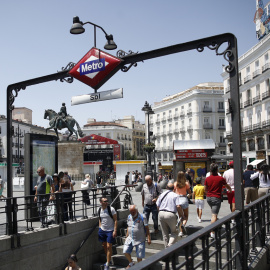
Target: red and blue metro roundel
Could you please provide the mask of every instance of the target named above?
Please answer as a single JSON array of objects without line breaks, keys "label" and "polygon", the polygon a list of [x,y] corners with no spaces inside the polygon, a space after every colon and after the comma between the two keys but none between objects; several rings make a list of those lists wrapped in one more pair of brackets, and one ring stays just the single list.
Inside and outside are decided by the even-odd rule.
[{"label": "red and blue metro roundel", "polygon": [[98,49],[93,47],[68,73],[75,78],[90,86],[96,90],[99,88],[118,71],[121,67],[120,62],[121,64],[122,60]]}]

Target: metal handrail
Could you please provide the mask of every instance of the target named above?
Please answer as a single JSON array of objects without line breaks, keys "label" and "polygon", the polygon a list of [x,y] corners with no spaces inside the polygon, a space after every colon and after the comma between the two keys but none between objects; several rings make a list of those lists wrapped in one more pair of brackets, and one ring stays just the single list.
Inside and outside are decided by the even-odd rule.
[{"label": "metal handrail", "polygon": [[[78,248],[77,248],[73,254],[75,254],[76,255],[89,238],[98,225],[99,225],[99,220],[90,230],[89,232],[80,244]],[[132,199],[132,197],[130,193],[127,189],[129,187],[134,187],[137,185],[127,185],[122,188],[121,193],[120,191],[112,202],[111,201],[111,206],[115,204],[119,200],[120,196],[123,192],[124,191],[128,192],[129,195],[131,199],[130,204],[133,204]],[[66,263],[62,270],[66,270],[65,269],[68,265],[68,263]]]}]

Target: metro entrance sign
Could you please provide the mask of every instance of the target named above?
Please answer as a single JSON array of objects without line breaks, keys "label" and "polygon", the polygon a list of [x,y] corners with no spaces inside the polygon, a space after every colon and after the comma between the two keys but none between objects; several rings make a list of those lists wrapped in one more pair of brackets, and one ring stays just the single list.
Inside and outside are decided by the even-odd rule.
[{"label": "metro entrance sign", "polygon": [[81,81],[96,90],[99,88],[109,79],[121,68],[121,64],[122,60],[118,58],[100,50],[94,47],[89,51],[88,51],[84,57],[68,72],[73,77]]}]

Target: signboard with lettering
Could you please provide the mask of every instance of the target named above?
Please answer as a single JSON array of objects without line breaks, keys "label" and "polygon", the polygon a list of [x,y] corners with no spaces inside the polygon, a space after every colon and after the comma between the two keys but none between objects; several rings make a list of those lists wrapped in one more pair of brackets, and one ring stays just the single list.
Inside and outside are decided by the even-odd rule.
[{"label": "signboard with lettering", "polygon": [[99,88],[110,78],[121,68],[121,64],[122,60],[121,59],[100,50],[94,47],[93,47],[69,72],[71,76],[81,81],[96,90]]},{"label": "signboard with lettering", "polygon": [[207,158],[207,152],[183,152],[181,153],[176,153],[176,155],[175,153],[176,159],[194,159],[203,158]]}]

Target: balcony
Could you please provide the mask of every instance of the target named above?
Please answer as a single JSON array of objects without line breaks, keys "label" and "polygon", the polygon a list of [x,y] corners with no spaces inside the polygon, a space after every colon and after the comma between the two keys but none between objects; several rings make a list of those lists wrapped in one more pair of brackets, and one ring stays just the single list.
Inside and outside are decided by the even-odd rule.
[{"label": "balcony", "polygon": [[247,75],[249,76],[244,77],[244,84],[250,81],[251,79],[251,75]]},{"label": "balcony", "polygon": [[249,126],[245,126],[243,129],[244,132],[248,132],[252,131],[252,125],[247,125]]},{"label": "balcony", "polygon": [[187,115],[192,115],[192,109],[190,107],[187,111]]},{"label": "balcony", "polygon": [[185,115],[185,111],[181,111],[180,113],[180,117],[184,117]]},{"label": "balcony", "polygon": [[213,125],[209,123],[204,123],[203,126],[204,129],[213,129]]},{"label": "balcony", "polygon": [[161,120],[162,122],[166,122],[166,117],[162,117]]},{"label": "balcony", "polygon": [[173,130],[171,128],[168,133],[169,135],[173,134]]},{"label": "balcony", "polygon": [[258,95],[257,96],[253,98],[253,104],[258,103],[260,100],[260,94]]},{"label": "balcony", "polygon": [[223,130],[225,130],[225,128],[226,130],[225,125],[220,125],[219,124],[218,129]]},{"label": "balcony", "polygon": [[232,136],[232,131],[227,131],[226,134],[226,136],[230,136],[228,137]]},{"label": "balcony", "polygon": [[254,71],[253,74],[253,78],[254,78],[260,75],[261,73],[261,69],[258,69]]},{"label": "balcony", "polygon": [[193,128],[190,124],[190,126],[187,126],[187,130],[189,131],[194,129]]},{"label": "balcony", "polygon": [[262,126],[263,128],[270,127],[270,120],[267,120],[262,122]]},{"label": "balcony", "polygon": [[249,99],[244,102],[244,106],[245,108],[252,105],[252,99],[251,98]]},{"label": "balcony", "polygon": [[256,130],[261,129],[261,125],[262,127],[261,123],[256,123],[258,124],[253,124],[253,130]]},{"label": "balcony", "polygon": [[223,108],[218,108],[218,112],[221,113],[225,113],[225,109]]},{"label": "balcony", "polygon": [[183,127],[181,128],[180,129],[181,134],[182,133],[185,132],[185,128]]},{"label": "balcony", "polygon": [[262,73],[269,69],[270,67],[270,63],[266,63],[266,64],[262,66]]},{"label": "balcony", "polygon": [[204,106],[203,108],[203,112],[212,112],[212,108],[208,106]]},{"label": "balcony", "polygon": [[219,145],[219,147],[226,147],[226,143],[225,142],[221,142],[217,145]]},{"label": "balcony", "polygon": [[230,91],[230,87],[229,85],[226,89],[225,87],[225,93],[229,93]]},{"label": "balcony", "polygon": [[156,122],[156,124],[160,124],[160,119],[157,119]]},{"label": "balcony", "polygon": [[174,119],[177,119],[179,116],[178,112],[177,114],[176,112],[173,116]]},{"label": "balcony", "polygon": [[262,93],[262,100],[263,100],[270,97],[270,90],[265,91],[267,92]]},{"label": "balcony", "polygon": [[167,118],[168,121],[172,121],[172,115],[169,115]]},{"label": "balcony", "polygon": [[179,129],[177,128],[176,127],[173,131],[174,134],[179,134]]}]

